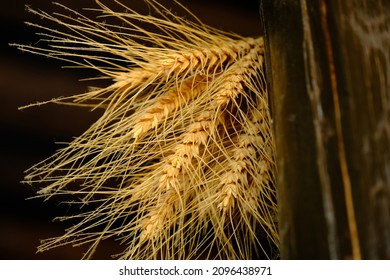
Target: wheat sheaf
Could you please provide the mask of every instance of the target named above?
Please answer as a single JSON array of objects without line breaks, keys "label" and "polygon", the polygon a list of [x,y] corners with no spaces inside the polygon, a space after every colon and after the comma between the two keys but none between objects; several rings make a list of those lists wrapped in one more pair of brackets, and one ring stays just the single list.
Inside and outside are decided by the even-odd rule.
[{"label": "wheat sheaf", "polygon": [[50,22],[49,26],[27,23],[39,29],[43,45],[17,46],[22,50],[63,60],[79,67],[94,69],[99,72],[99,78],[111,81],[105,88],[93,88],[85,93],[49,101],[54,103],[83,106],[102,111],[101,117],[83,133],[51,157],[37,164],[27,171],[25,182],[43,184],[37,195],[46,199],[61,195],[71,201],[95,206],[84,213],[58,219],[74,219],[74,224],[61,236],[43,241],[37,251],[42,251],[66,244],[89,245],[84,257],[91,258],[103,239],[111,238],[118,240],[125,247],[115,257],[125,259],[249,259],[277,257],[278,245],[274,150],[274,145],[264,72],[264,44],[262,38],[248,38],[220,31],[205,25],[181,5],[176,2],[193,20],[181,17],[153,0],[144,0],[150,11],[147,15],[140,14],[116,0],[114,9],[97,0],[96,7],[88,10],[97,17],[89,16],[56,3],[61,12],[51,14],[29,8],[29,11]]}]

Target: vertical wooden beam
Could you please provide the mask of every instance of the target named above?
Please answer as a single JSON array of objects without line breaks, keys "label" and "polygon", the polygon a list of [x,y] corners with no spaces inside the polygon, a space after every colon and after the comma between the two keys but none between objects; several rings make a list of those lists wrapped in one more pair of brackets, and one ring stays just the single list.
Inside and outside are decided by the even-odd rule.
[{"label": "vertical wooden beam", "polygon": [[261,0],[261,10],[265,30],[267,74],[270,92],[276,142],[278,173],[278,200],[280,213],[281,258],[304,259],[390,258],[390,2],[373,0],[288,0]]}]

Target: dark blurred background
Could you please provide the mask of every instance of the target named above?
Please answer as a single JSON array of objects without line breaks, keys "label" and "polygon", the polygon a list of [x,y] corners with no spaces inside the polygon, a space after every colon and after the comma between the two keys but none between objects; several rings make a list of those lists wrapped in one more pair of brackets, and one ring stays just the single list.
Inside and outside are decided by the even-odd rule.
[{"label": "dark blurred background", "polygon": [[[95,74],[87,71],[61,68],[65,63],[51,59],[18,51],[15,47],[9,47],[9,43],[33,44],[38,42],[39,36],[34,33],[38,30],[25,26],[24,21],[40,22],[38,18],[26,12],[25,5],[29,5],[34,8],[49,11],[53,9],[51,1],[25,0],[3,2],[0,12],[1,43],[0,48],[0,92],[1,116],[0,120],[1,142],[0,158],[1,162],[0,205],[0,259],[80,259],[87,248],[64,246],[47,252],[36,254],[36,248],[41,239],[61,235],[70,224],[62,222],[51,222],[54,217],[67,214],[68,207],[55,200],[27,199],[35,194],[37,187],[19,183],[23,178],[23,170],[53,154],[58,147],[55,142],[69,141],[84,131],[98,116],[97,112],[92,113],[85,109],[58,105],[48,105],[30,108],[20,111],[18,107],[39,101],[85,92],[91,82],[81,82],[80,79],[91,77]],[[186,6],[204,22],[214,27],[248,36],[257,36],[261,34],[261,25],[258,13],[259,4],[257,0],[213,1],[207,0],[179,1]],[[59,2],[80,10],[84,7],[94,6],[93,0],[59,0]],[[108,241],[95,257],[100,258],[109,258],[114,241]],[[136,10],[142,0],[122,0]],[[169,6],[172,1],[158,1]]]}]

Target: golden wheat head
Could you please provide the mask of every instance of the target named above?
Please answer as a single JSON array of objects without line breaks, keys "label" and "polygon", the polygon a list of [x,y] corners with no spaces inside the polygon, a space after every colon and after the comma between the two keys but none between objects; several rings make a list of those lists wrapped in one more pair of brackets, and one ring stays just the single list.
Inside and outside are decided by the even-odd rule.
[{"label": "golden wheat head", "polygon": [[104,88],[95,88],[88,92],[70,97],[56,99],[51,102],[101,109],[103,114],[91,127],[54,155],[29,169],[25,181],[29,183],[43,183],[44,187],[38,191],[38,196],[49,198],[55,195],[66,195],[73,201],[75,196],[84,204],[96,205],[91,211],[63,219],[76,219],[76,223],[62,236],[43,241],[38,250],[42,251],[65,244],[90,244],[85,257],[90,258],[102,240],[108,238],[118,238],[126,248],[116,257],[128,259],[247,259],[276,256],[268,248],[278,248],[274,147],[263,65],[263,38],[246,38],[216,30],[203,24],[194,17],[193,23],[174,14],[154,0],[145,0],[152,11],[150,15],[142,15],[118,1],[115,10],[98,1],[92,12],[100,14],[97,18],[91,18],[57,3],[63,12],[52,14],[30,9],[31,12],[51,22],[49,27],[28,23],[42,30],[40,34],[47,46],[17,46],[22,50],[72,62],[77,67],[92,68],[100,73],[100,78],[109,80],[110,84]]}]

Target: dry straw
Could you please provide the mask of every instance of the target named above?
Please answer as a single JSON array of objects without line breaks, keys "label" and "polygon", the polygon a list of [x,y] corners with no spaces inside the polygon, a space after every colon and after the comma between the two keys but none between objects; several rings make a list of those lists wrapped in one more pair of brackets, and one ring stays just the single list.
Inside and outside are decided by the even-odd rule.
[{"label": "dry straw", "polygon": [[47,56],[73,63],[77,67],[91,68],[100,72],[100,78],[112,81],[108,86],[70,97],[57,99],[49,102],[102,109],[102,115],[89,129],[50,158],[39,163],[27,171],[25,182],[43,184],[37,195],[46,198],[65,193],[71,202],[81,198],[81,204],[96,205],[93,209],[78,215],[60,218],[78,221],[61,236],[43,241],[37,250],[42,251],[66,244],[90,244],[84,258],[91,258],[101,241],[110,237],[121,241],[125,249],[116,257],[130,259],[244,259],[277,257],[278,246],[274,151],[268,100],[263,71],[263,38],[246,38],[216,30],[203,24],[178,3],[193,19],[194,23],[177,16],[154,0],[145,0],[151,11],[149,15],[142,15],[116,0],[116,9],[111,9],[98,0],[96,8],[89,11],[100,15],[95,19],[56,3],[63,12],[52,14],[30,9],[29,11],[50,22],[46,27],[30,23],[41,30],[40,35],[47,44],[42,46],[17,46],[22,50]]}]

